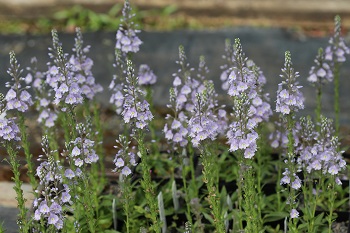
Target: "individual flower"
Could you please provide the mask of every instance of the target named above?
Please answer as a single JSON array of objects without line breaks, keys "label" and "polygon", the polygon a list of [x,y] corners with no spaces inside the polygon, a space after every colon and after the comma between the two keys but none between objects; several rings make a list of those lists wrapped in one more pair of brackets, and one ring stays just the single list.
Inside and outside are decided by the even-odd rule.
[{"label": "individual flower", "polygon": [[290,213],[290,218],[298,218],[299,217],[299,213],[296,209],[292,209]]},{"label": "individual flower", "polygon": [[156,83],[157,79],[156,75],[153,72],[148,65],[144,64],[141,64],[139,68],[138,77],[139,85],[152,85]]}]

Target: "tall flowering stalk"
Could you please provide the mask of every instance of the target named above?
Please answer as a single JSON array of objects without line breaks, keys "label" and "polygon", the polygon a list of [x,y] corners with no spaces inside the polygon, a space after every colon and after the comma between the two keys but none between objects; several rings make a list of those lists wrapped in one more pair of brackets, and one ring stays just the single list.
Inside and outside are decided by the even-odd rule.
[{"label": "tall flowering stalk", "polygon": [[54,155],[57,160],[59,159],[57,133],[55,127],[57,123],[58,114],[57,110],[53,107],[53,90],[48,84],[45,79],[51,71],[55,70],[54,69],[43,72],[37,70],[37,59],[32,57],[31,62],[31,67],[26,69],[30,70],[26,78],[31,84],[33,90],[35,94],[34,100],[35,100],[34,106],[38,114],[38,118],[37,121],[41,127],[44,135],[46,135],[49,139],[47,140],[51,143],[50,148],[54,151]]},{"label": "tall flowering stalk", "polygon": [[137,142],[138,153],[141,158],[142,177],[141,184],[145,194],[148,207],[149,207],[149,213],[146,213],[146,216],[151,219],[153,225],[149,229],[155,232],[160,232],[160,224],[158,213],[158,209],[154,186],[151,179],[150,160],[149,155],[147,152],[145,142],[145,132],[150,122],[153,118],[153,116],[149,109],[149,103],[144,98],[144,92],[139,89],[138,82],[138,77],[135,75],[133,65],[131,61],[127,59],[127,72],[123,91],[124,97],[123,110],[121,113],[125,124],[129,124],[132,132],[130,136]]},{"label": "tall flowering stalk", "polygon": [[269,148],[265,144],[267,139],[266,134],[267,123],[269,120],[272,113],[271,107],[269,103],[270,99],[268,93],[264,93],[264,86],[266,83],[266,78],[263,73],[257,65],[251,60],[247,60],[246,65],[251,70],[254,77],[255,83],[255,88],[257,95],[257,97],[253,99],[252,104],[254,110],[254,107],[256,111],[253,117],[257,122],[256,132],[258,133],[259,137],[257,140],[257,150],[255,154],[255,164],[257,167],[255,168],[256,174],[256,188],[258,195],[258,214],[257,212],[259,218],[257,222],[260,229],[263,223],[262,214],[262,210],[261,205],[264,201],[264,195],[262,191],[263,185],[266,178],[266,174],[264,168],[267,164],[269,159],[266,155],[270,153]]},{"label": "tall flowering stalk", "polygon": [[[298,159],[298,163],[304,174],[303,192],[305,200],[308,204],[304,206],[304,214],[307,220],[308,232],[316,232],[315,212],[318,202],[322,198],[327,199],[326,205],[329,212],[327,219],[329,228],[329,232],[331,232],[331,226],[334,219],[333,213],[334,209],[334,204],[336,195],[335,186],[341,184],[339,176],[339,172],[345,169],[346,164],[340,152],[336,151],[339,143],[338,138],[334,136],[335,133],[332,120],[326,118],[321,115],[319,130],[315,131],[315,127],[310,118],[301,118],[301,126],[300,137],[303,138],[302,142],[298,148],[298,152],[300,156]],[[314,186],[313,184],[314,180],[318,180]]]},{"label": "tall flowering stalk", "polygon": [[[139,79],[138,80],[139,84],[145,91],[146,92],[145,97],[146,101],[150,104],[150,111],[152,112],[156,112],[154,111],[153,98],[153,87],[156,83],[157,79],[157,77],[151,69],[147,64],[142,64],[139,66],[138,75]],[[156,131],[154,121],[151,121],[149,127],[151,133],[153,153],[157,155],[159,151],[158,146],[159,139],[158,138],[156,134]]]},{"label": "tall flowering stalk", "polygon": [[97,191],[93,188],[91,188],[94,177],[88,170],[92,165],[98,162],[99,158],[94,149],[95,142],[91,140],[92,136],[89,131],[91,125],[84,123],[77,123],[75,130],[76,137],[66,144],[66,149],[62,152],[62,156],[64,156],[70,167],[64,170],[65,181],[72,193],[74,206],[77,211],[73,212],[77,219],[85,219],[80,223],[79,229],[83,229],[82,223],[86,224],[91,232],[97,231],[97,220],[95,214],[98,203]]},{"label": "tall flowering stalk", "polygon": [[33,189],[35,189],[37,185],[37,182],[34,176],[34,171],[32,159],[32,155],[30,151],[30,147],[27,135],[26,127],[25,122],[24,113],[28,111],[29,107],[33,105],[31,94],[26,90],[30,88],[26,83],[23,82],[27,80],[23,77],[21,77],[23,70],[21,70],[14,53],[13,50],[10,54],[10,67],[8,70],[8,74],[12,77],[12,81],[5,84],[9,89],[5,97],[6,101],[6,106],[7,110],[11,110],[16,111],[17,116],[18,120],[18,125],[20,132],[22,146],[25,154],[28,168],[28,175]]},{"label": "tall flowering stalk", "polygon": [[298,169],[296,165],[296,158],[295,143],[293,131],[296,125],[295,118],[295,113],[304,108],[304,98],[299,89],[301,88],[296,80],[299,75],[292,66],[291,55],[288,50],[285,54],[285,62],[281,77],[284,79],[279,85],[277,90],[276,111],[280,116],[287,129],[287,141],[288,139],[286,154],[284,161],[286,164],[285,171],[283,172],[283,176],[281,180],[281,184],[288,184],[288,192],[287,203],[289,207],[290,216],[288,225],[290,232],[298,232],[297,225],[299,214],[297,210],[297,199],[298,191],[301,187],[301,181],[298,175],[297,176]]},{"label": "tall flowering stalk", "polygon": [[[182,154],[189,157],[189,164],[184,162],[188,158],[177,158],[181,161],[179,165],[181,168],[183,184],[183,188],[185,193],[186,215],[188,221],[193,227],[193,223],[191,213],[191,207],[190,203],[192,199],[197,197],[197,187],[194,166],[193,162],[194,158],[194,151],[189,142],[188,133],[188,120],[191,115],[191,111],[193,108],[193,98],[196,92],[199,82],[191,76],[192,69],[187,61],[187,58],[183,46],[179,46],[179,60],[175,62],[180,66],[178,72],[173,74],[174,77],[173,84],[169,91],[170,95],[170,103],[166,106],[172,110],[172,114],[168,114],[166,117],[167,122],[164,127],[163,131],[168,144],[170,144],[172,153]],[[190,172],[191,180],[189,184],[186,178],[188,174],[188,169]],[[195,192],[190,192],[191,188]],[[183,153],[180,152],[182,148]],[[185,168],[189,167],[189,169]]]},{"label": "tall flowering stalk", "polygon": [[214,84],[210,81],[204,81],[204,88],[196,93],[196,100],[194,103],[193,116],[190,118],[188,126],[189,132],[189,136],[192,140],[193,146],[199,149],[201,155],[203,167],[203,180],[207,187],[208,193],[207,197],[210,207],[216,232],[225,232],[224,218],[221,203],[219,198],[220,194],[219,185],[219,168],[217,162],[217,156],[215,152],[216,147],[214,142],[219,134],[224,134],[226,129],[226,121],[221,121],[226,117],[226,113],[223,109],[218,110],[217,107],[216,94],[214,88]]},{"label": "tall flowering stalk", "polygon": [[334,21],[335,21],[334,34],[329,41],[329,45],[326,47],[325,52],[326,53],[325,58],[326,60],[331,62],[331,65],[334,77],[334,100],[335,122],[335,128],[336,136],[339,136],[339,129],[340,125],[339,118],[340,111],[339,100],[339,83],[340,67],[341,63],[346,62],[346,54],[350,54],[350,49],[346,46],[344,38],[341,35],[341,19],[339,15],[336,15]]},{"label": "tall flowering stalk", "polygon": [[[121,183],[123,199],[123,206],[126,211],[126,229],[129,233],[131,224],[129,217],[132,211],[133,205],[129,201],[132,197],[130,186],[130,175],[132,171],[130,166],[137,166],[134,155],[137,154],[141,159],[142,176],[141,185],[144,191],[149,211],[146,211],[146,217],[152,220],[152,225],[149,230],[159,232],[161,224],[159,220],[155,188],[152,182],[151,175],[149,154],[146,149],[145,140],[145,133],[151,126],[151,122],[153,115],[150,110],[150,105],[146,98],[144,90],[139,85],[149,85],[155,83],[155,76],[147,66],[141,66],[139,73],[140,77],[136,76],[133,65],[131,60],[134,53],[137,53],[142,42],[137,35],[140,31],[136,29],[133,20],[134,14],[131,14],[131,7],[129,1],[124,2],[122,23],[119,28],[116,35],[116,44],[115,48],[116,62],[115,66],[118,68],[118,73],[114,77],[109,87],[113,92],[109,102],[114,104],[116,108],[116,112],[122,116],[124,123],[124,133],[117,142],[120,148],[114,160],[116,167],[115,171],[120,171],[122,176]],[[137,153],[128,152],[130,148],[128,148],[131,138],[137,142]],[[148,98],[150,98],[150,92],[148,92]],[[131,134],[127,131],[131,129]]]},{"label": "tall flowering stalk", "polygon": [[324,52],[322,48],[320,48],[317,55],[315,60],[314,60],[316,65],[312,67],[309,73],[309,77],[307,79],[316,89],[316,94],[317,98],[316,99],[316,111],[315,109],[316,117],[316,122],[320,122],[321,118],[322,110],[321,112],[322,106],[322,89],[323,85],[329,82],[333,81],[333,73],[330,66],[328,61],[325,58],[326,54]]},{"label": "tall flowering stalk", "polygon": [[0,92],[0,141],[2,145],[6,150],[9,156],[9,163],[11,167],[13,174],[13,180],[15,184],[13,188],[16,192],[16,196],[17,204],[19,211],[17,222],[19,229],[20,233],[27,233],[30,228],[30,222],[27,218],[27,214],[28,210],[25,206],[26,200],[23,195],[23,190],[21,189],[22,183],[20,179],[20,165],[18,159],[18,149],[19,149],[17,145],[20,140],[20,130],[15,121],[16,117],[7,116],[7,103],[5,96]]},{"label": "tall flowering stalk", "polygon": [[91,180],[93,181],[94,189],[100,191],[103,189],[103,185],[107,182],[105,181],[104,160],[104,153],[102,145],[103,135],[99,114],[98,105],[95,98],[96,94],[103,91],[103,87],[96,82],[91,70],[93,65],[93,60],[86,55],[90,51],[90,46],[84,46],[83,36],[80,28],[76,28],[76,32],[75,45],[73,49],[74,54],[70,56],[69,62],[72,71],[82,91],[82,95],[84,99],[83,103],[84,105],[84,117],[90,119],[91,117],[91,124],[92,128],[89,130],[93,130],[97,133],[94,133],[94,140],[97,142],[94,144],[97,153],[100,157],[99,160],[99,164],[92,163],[91,171],[95,178]]},{"label": "tall flowering stalk", "polygon": [[233,118],[226,136],[228,137],[229,150],[236,153],[239,168],[238,183],[237,181],[238,188],[239,228],[243,231],[243,209],[246,214],[247,231],[252,232],[258,231],[261,218],[254,207],[258,203],[258,198],[253,184],[255,179],[255,175],[253,169],[253,158],[257,150],[257,143],[258,135],[256,128],[261,121],[266,117],[265,114],[269,109],[269,105],[263,106],[266,105],[255,87],[258,78],[252,70],[248,68],[247,63],[248,59],[244,55],[241,44],[239,39],[236,39],[233,48],[231,60],[232,64],[231,70],[228,77],[229,86],[227,91],[233,102]]},{"label": "tall flowering stalk", "polygon": [[50,148],[49,138],[47,136],[43,136],[41,146],[42,144],[42,151],[44,154],[39,156],[38,161],[42,161],[35,171],[39,179],[39,187],[36,191],[38,197],[34,200],[33,205],[34,215],[33,220],[38,222],[40,227],[40,231],[44,232],[61,231],[65,226],[66,218],[66,214],[70,209],[72,203],[70,189],[66,184],[61,185],[64,181],[62,171],[63,168],[59,161],[54,157],[55,151]]},{"label": "tall flowering stalk", "polygon": [[[97,85],[90,71],[92,64],[92,60],[87,58],[84,54],[89,50],[82,47],[82,36],[78,29],[75,49],[76,55],[69,58],[68,54],[64,53],[56,31],[52,31],[53,44],[49,51],[49,55],[52,60],[48,65],[48,70],[45,74],[45,82],[40,75],[34,80],[33,85],[36,89],[37,93],[44,94],[39,97],[39,106],[38,108],[45,123],[49,140],[54,151],[59,147],[50,141],[57,139],[53,134],[55,133],[53,126],[60,124],[64,131],[64,143],[66,147],[62,155],[67,158],[70,168],[65,170],[64,176],[64,180],[72,192],[74,208],[76,208],[74,215],[76,218],[76,229],[83,229],[86,225],[92,233],[95,231],[97,224],[95,217],[95,211],[98,215],[98,196],[101,190],[97,186],[97,172],[95,169],[95,175],[86,175],[88,169],[96,167],[95,163],[100,159],[95,151],[96,145],[91,136],[90,116],[82,116],[88,119],[85,124],[89,126],[89,130],[83,127],[83,123],[79,123],[76,109],[82,105],[86,99],[92,100],[95,94],[101,91],[101,86]],[[48,121],[51,113],[56,114],[57,111],[57,117],[61,121]],[[83,189],[90,188],[90,192],[81,192],[76,184],[80,185]],[[55,156],[56,160],[60,160],[57,151]],[[86,221],[79,222],[82,216]],[[47,109],[52,106],[53,111]]]},{"label": "tall flowering stalk", "polygon": [[58,35],[56,30],[52,30],[52,42],[53,40],[52,48],[49,49],[49,56],[53,62],[49,64],[49,68],[48,68],[50,72],[46,73],[46,81],[49,86],[53,91],[53,98],[52,102],[55,108],[59,113],[58,118],[62,124],[64,131],[65,142],[68,143],[76,137],[75,130],[70,129],[75,129],[76,125],[76,117],[74,109],[78,104],[82,104],[83,102],[82,90],[78,84],[71,69],[71,66],[68,62],[68,54],[64,53],[61,43],[59,41]]},{"label": "tall flowering stalk", "polygon": [[130,141],[128,141],[126,136],[120,135],[118,140],[116,140],[117,144],[116,148],[119,148],[114,160],[115,168],[112,172],[120,172],[121,188],[121,193],[124,212],[126,218],[125,222],[126,228],[126,232],[130,233],[130,229],[134,220],[130,217],[132,213],[134,206],[134,196],[132,192],[131,176],[133,171],[132,170],[137,165],[136,160],[136,156],[134,152],[130,150]]},{"label": "tall flowering stalk", "polygon": [[[264,180],[263,169],[264,164],[267,160],[263,156],[266,152],[266,146],[264,146],[264,137],[261,137],[264,129],[263,122],[267,122],[272,114],[271,108],[269,103],[269,96],[263,92],[263,88],[266,83],[266,79],[259,67],[251,60],[244,58],[237,58],[237,52],[229,39],[225,40],[225,53],[223,57],[226,62],[221,68],[223,71],[220,77],[222,84],[222,89],[227,91],[231,88],[232,80],[231,74],[235,70],[240,70],[236,67],[244,66],[246,77],[243,79],[249,87],[241,89],[240,92],[251,95],[246,104],[246,108],[251,108],[249,115],[251,119],[256,122],[255,132],[259,135],[256,142],[259,149],[256,151],[254,156],[256,161],[256,175],[252,174],[256,179],[257,183],[256,190],[258,194],[257,201],[259,198],[259,202],[263,201],[262,192],[262,181]],[[258,212],[259,220],[256,221],[256,225],[262,225],[261,210],[258,206]],[[233,89],[236,85],[238,88],[239,83],[233,81]],[[235,100],[236,104],[234,108],[238,108],[239,103]],[[242,64],[237,64],[241,60]],[[232,94],[236,96],[236,93]],[[238,118],[233,121],[237,121]]]}]

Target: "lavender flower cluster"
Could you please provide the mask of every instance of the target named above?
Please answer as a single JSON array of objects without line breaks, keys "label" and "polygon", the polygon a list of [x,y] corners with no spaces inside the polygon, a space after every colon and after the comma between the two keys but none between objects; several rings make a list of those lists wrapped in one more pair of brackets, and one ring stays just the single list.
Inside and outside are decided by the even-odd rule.
[{"label": "lavender flower cluster", "polygon": [[103,90],[99,84],[95,84],[95,80],[91,72],[92,60],[86,57],[85,53],[89,52],[89,47],[82,48],[82,36],[80,31],[78,28],[77,33],[76,44],[74,50],[76,53],[75,57],[73,54],[68,60],[68,54],[65,54],[58,40],[57,32],[53,30],[53,47],[51,50],[50,57],[54,60],[54,64],[49,64],[49,68],[46,74],[46,82],[54,90],[54,98],[53,103],[57,105],[63,104],[62,110],[66,110],[66,105],[71,106],[83,103],[84,97],[91,100],[95,94]]},{"label": "lavender flower cluster", "polygon": [[[244,55],[240,41],[236,39],[233,51],[227,57],[231,56],[229,61],[233,64],[228,77],[228,95],[232,97],[233,101],[233,109],[234,115],[227,134],[228,142],[231,152],[239,150],[243,150],[244,157],[249,159],[253,157],[257,149],[257,144],[258,134],[255,129],[260,122],[267,121],[272,113],[270,106],[268,103],[268,96],[262,94],[262,88],[266,80],[257,66]],[[227,74],[228,70],[227,70],[222,73]]]},{"label": "lavender flower cluster", "polygon": [[[100,158],[96,151],[95,135],[89,122],[78,122],[74,114],[74,109],[85,101],[92,101],[96,94],[103,90],[102,86],[96,83],[91,70],[94,62],[87,56],[90,46],[83,47],[82,32],[78,29],[72,56],[64,53],[56,31],[52,31],[53,45],[49,54],[52,61],[45,72],[37,71],[35,67],[36,59],[32,60],[33,66],[25,78],[21,77],[22,72],[13,52],[9,53],[11,66],[8,72],[12,78],[12,83],[5,83],[9,90],[6,95],[0,95],[0,138],[6,142],[20,140],[20,131],[15,118],[9,112],[25,113],[34,103],[29,90],[30,83],[35,93],[36,108],[39,113],[38,122],[53,130],[60,113],[72,116],[64,150],[53,150],[49,135],[43,136],[41,146],[44,154],[39,157],[40,164],[35,171],[40,183],[36,191],[37,196],[34,202],[34,215],[33,219],[53,231],[59,231],[64,228],[67,213],[77,203],[83,202],[76,191],[78,184],[87,189],[90,175],[86,170],[98,162]],[[251,163],[258,149],[257,141],[259,137],[258,125],[268,121],[272,114],[269,97],[263,90],[267,80],[259,67],[245,56],[239,39],[236,39],[233,46],[227,41],[225,58],[227,62],[222,68],[222,86],[232,101],[232,113],[229,118],[224,106],[219,105],[213,81],[206,79],[208,68],[202,56],[197,70],[189,67],[183,46],[179,48],[178,72],[174,74],[173,86],[170,90],[170,103],[167,107],[174,112],[166,116],[167,121],[163,129],[164,137],[172,149],[184,148],[189,144],[197,149],[207,142],[215,141],[219,136],[226,136],[229,152],[236,152]],[[276,111],[280,118],[274,125],[279,128],[270,137],[273,148],[282,148],[282,155],[285,163],[280,184],[289,186],[293,193],[301,189],[303,181],[298,177],[301,171],[312,179],[324,176],[334,179],[336,184],[341,185],[340,174],[346,168],[346,163],[339,148],[339,139],[333,135],[332,121],[324,117],[314,125],[310,118],[301,118],[300,123],[295,114],[304,108],[304,98],[297,80],[299,75],[292,67],[291,54],[286,51],[284,67],[281,76],[284,80],[278,85],[276,105]],[[137,160],[145,150],[144,133],[150,128],[153,117],[150,104],[146,99],[147,89],[156,83],[157,78],[148,65],[142,64],[136,73],[131,58],[133,54],[138,52],[142,41],[138,38],[129,1],[125,1],[123,12],[124,20],[116,35],[116,66],[120,74],[114,76],[109,88],[113,91],[110,101],[116,108],[123,121],[126,131],[131,130],[131,135],[120,135],[115,146],[118,150],[113,161],[115,168],[111,171],[120,173],[122,178],[130,177],[138,164]],[[309,75],[308,80],[315,85],[322,85],[333,80],[334,74],[332,68],[336,63],[345,62],[345,55],[350,53],[341,36],[339,22],[326,50],[320,49]],[[298,218],[296,195],[292,195],[286,199],[290,207],[290,219]],[[151,193],[151,178],[140,185]],[[60,156],[66,159],[68,166],[63,166]],[[149,169],[148,164],[142,168],[148,175]],[[131,146],[134,138],[140,147]],[[244,189],[245,195],[250,192]]]},{"label": "lavender flower cluster", "polygon": [[125,1],[122,14],[123,14],[123,18],[124,28],[122,24],[116,34],[116,45],[115,47],[120,50],[124,53],[136,53],[139,51],[139,47],[142,43],[142,41],[138,38],[137,33],[141,32],[140,31],[134,29],[135,25],[132,19],[135,15],[131,13],[131,7],[129,1]]},{"label": "lavender flower cluster", "polygon": [[62,172],[63,167],[61,166],[59,161],[55,160],[53,155],[54,151],[51,152],[48,139],[45,135],[42,139],[42,150],[44,154],[39,156],[39,160],[41,163],[36,170],[36,174],[39,179],[39,189],[36,190],[36,193],[40,196],[35,199],[33,203],[34,211],[34,220],[39,221],[45,220],[49,226],[53,226],[57,230],[63,229],[63,223],[67,209],[71,206],[72,202],[71,200],[70,189],[67,184],[64,184],[64,178]]},{"label": "lavender flower cluster", "polygon": [[170,90],[170,103],[168,107],[173,109],[175,115],[171,116],[169,113],[166,118],[172,123],[165,124],[163,131],[165,134],[165,138],[174,145],[174,149],[177,149],[177,146],[184,147],[188,144],[188,135],[191,139],[191,142],[194,147],[198,147],[202,141],[209,139],[214,141],[219,134],[224,134],[227,127],[226,111],[222,107],[218,107],[217,96],[214,89],[214,85],[212,81],[205,80],[205,76],[208,72],[205,62],[204,57],[201,57],[197,74],[198,79],[192,77],[194,69],[190,68],[188,63],[186,61],[186,56],[183,47],[179,47],[179,61],[176,62],[181,66],[178,73],[173,74],[174,77],[173,86]]},{"label": "lavender flower cluster", "polygon": [[[126,136],[122,135],[119,135],[119,140],[115,140],[119,146],[115,146],[115,148],[119,148],[118,152],[117,153],[113,162],[114,163],[116,168],[112,170],[114,171],[112,172],[116,172],[120,171],[122,175],[127,176],[131,174],[132,172],[131,167],[135,167],[137,165],[135,153],[129,150],[130,141],[127,141]],[[134,149],[136,148],[132,148],[130,149]]]},{"label": "lavender flower cluster", "polygon": [[340,171],[345,169],[346,163],[341,154],[344,152],[338,150],[339,145],[338,138],[334,136],[333,121],[324,117],[321,117],[320,128],[320,132],[316,131],[313,123],[310,118],[301,118],[301,128],[300,137],[303,138],[303,142],[297,149],[300,154],[297,161],[301,168],[309,174],[310,174],[314,179],[318,171],[322,174],[327,174],[335,177],[336,183],[340,185],[341,183],[340,178],[336,175],[338,175]]}]

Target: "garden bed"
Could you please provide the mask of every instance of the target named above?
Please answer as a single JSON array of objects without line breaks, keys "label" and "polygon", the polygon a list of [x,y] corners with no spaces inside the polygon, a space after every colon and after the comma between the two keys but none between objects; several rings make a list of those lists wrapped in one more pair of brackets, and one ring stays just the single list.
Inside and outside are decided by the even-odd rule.
[{"label": "garden bed", "polygon": [[[258,51],[248,45],[259,40],[249,36],[247,45],[238,38],[224,40],[222,62],[216,68],[215,75],[210,76],[207,71],[216,47],[210,39],[218,36],[215,32],[196,32],[207,45],[203,56],[199,56],[199,62],[189,63],[187,50],[194,50],[195,40],[191,38],[176,50],[175,68],[171,70],[158,56],[152,65],[156,71],[166,70],[170,75],[157,77],[149,65],[137,63],[139,58],[149,62],[148,55],[156,55],[154,48],[167,45],[162,43],[150,45],[148,52],[137,57],[142,43],[138,36],[153,36],[136,31],[130,4],[126,0],[123,10],[123,22],[116,35],[116,41],[105,43],[106,54],[103,50],[91,51],[102,64],[95,64],[89,56],[90,46],[85,46],[81,30],[77,27],[72,53],[66,53],[56,30],[52,30],[52,43],[49,50],[49,63],[38,63],[38,58],[31,59],[25,71],[21,69],[15,51],[10,51],[10,62],[8,73],[11,79],[5,86],[5,94],[0,96],[0,138],[13,178],[19,208],[18,223],[21,232],[26,233],[33,230],[45,232],[66,231],[115,233],[120,232],[261,232],[330,232],[346,230],[349,195],[347,161],[344,157],[343,130],[349,119],[344,111],[350,103],[344,101],[344,82],[350,81],[340,78],[348,67],[343,66],[350,51],[341,33],[341,19],[336,15],[334,33],[329,41],[318,41],[323,47],[311,54],[297,54],[296,61],[312,57],[313,62],[309,67],[304,63],[299,64],[307,70],[302,78],[294,67],[294,56],[287,50],[278,62],[273,63],[278,71],[274,79],[268,79],[256,63],[247,58],[244,51]],[[35,198],[31,211],[26,206],[21,187],[24,171],[28,176]],[[112,60],[110,80],[95,78],[92,67],[97,65],[100,72],[105,72],[106,62]],[[261,44],[267,51],[258,54],[264,64],[271,63],[265,59],[277,45],[268,40]],[[183,31],[170,34],[183,40]],[[157,41],[164,39],[164,34],[158,32]],[[302,38],[293,39],[297,46]],[[318,43],[310,43],[310,49]],[[169,58],[171,53],[161,56]],[[240,29],[247,35],[247,29]],[[101,92],[101,99],[95,98]],[[86,34],[92,39],[94,34]],[[273,31],[277,36],[281,32]],[[283,32],[283,36],[291,34]]]}]

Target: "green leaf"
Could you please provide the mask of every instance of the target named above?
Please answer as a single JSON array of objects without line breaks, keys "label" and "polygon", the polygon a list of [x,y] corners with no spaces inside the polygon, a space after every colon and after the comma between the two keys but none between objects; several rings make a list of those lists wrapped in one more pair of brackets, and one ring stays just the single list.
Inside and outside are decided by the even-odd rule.
[{"label": "green leaf", "polygon": [[175,5],[168,5],[170,6],[166,6],[162,11],[162,15],[164,16],[168,16],[172,14],[178,10],[178,7]]},{"label": "green leaf", "polygon": [[264,222],[272,222],[284,219],[285,217],[289,216],[289,213],[285,212],[275,212],[267,214],[264,217]]},{"label": "green leaf", "polygon": [[212,216],[208,214],[204,212],[202,213],[205,218],[210,222],[210,224],[214,225],[214,222],[212,217],[210,217]]},{"label": "green leaf", "polygon": [[108,15],[112,17],[115,17],[120,13],[123,6],[122,4],[116,4],[108,11]]},{"label": "green leaf", "polygon": [[336,209],[344,205],[348,200],[348,198],[345,198],[341,200],[334,203],[334,208]]}]

